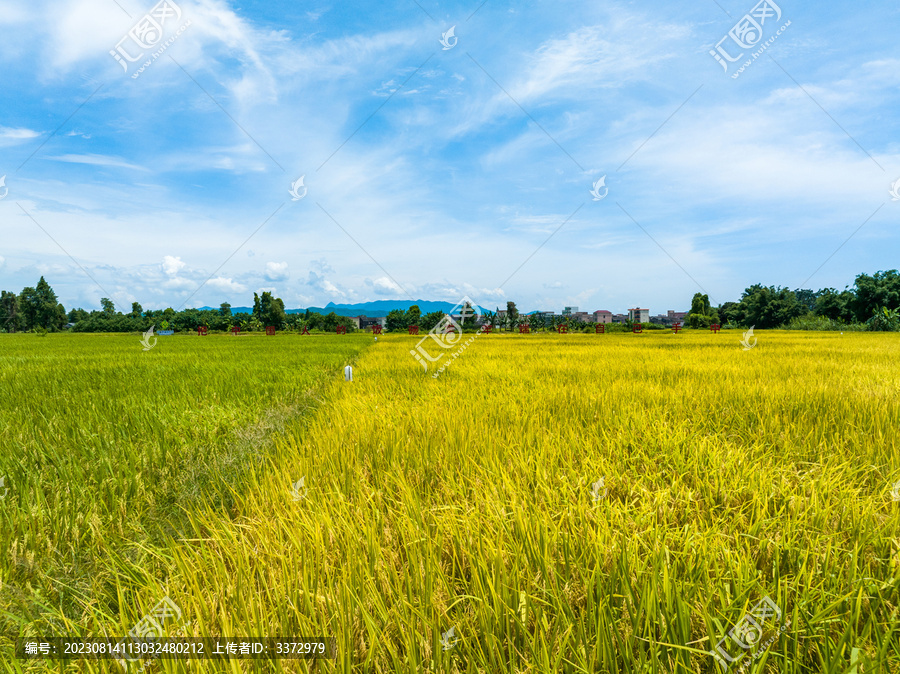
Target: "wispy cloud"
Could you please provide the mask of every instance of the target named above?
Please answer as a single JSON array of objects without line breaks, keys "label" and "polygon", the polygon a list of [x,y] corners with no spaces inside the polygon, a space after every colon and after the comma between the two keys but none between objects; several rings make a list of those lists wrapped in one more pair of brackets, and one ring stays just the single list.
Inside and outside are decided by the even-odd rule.
[{"label": "wispy cloud", "polygon": [[25,128],[11,128],[0,126],[0,145],[8,146],[18,144],[41,136],[40,132]]},{"label": "wispy cloud", "polygon": [[147,171],[146,167],[140,166],[115,157],[91,154],[67,154],[58,156],[49,156],[45,159],[63,162],[84,164],[98,166],[107,166],[121,168],[126,168],[134,170]]}]

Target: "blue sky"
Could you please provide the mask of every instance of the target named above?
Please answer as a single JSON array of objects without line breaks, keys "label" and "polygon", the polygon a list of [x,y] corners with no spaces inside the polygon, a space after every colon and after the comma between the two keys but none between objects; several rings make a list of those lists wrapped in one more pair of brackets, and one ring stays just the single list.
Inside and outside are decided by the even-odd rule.
[{"label": "blue sky", "polygon": [[[289,308],[381,299],[459,300],[465,294],[488,308],[514,299],[521,310],[650,308],[652,313],[687,309],[695,291],[707,292],[714,304],[735,299],[750,284],[844,288],[858,273],[898,267],[900,203],[889,192],[900,176],[900,56],[895,42],[900,6],[890,2],[837,3],[826,8],[786,0],[761,6],[742,0],[678,2],[442,2],[415,0],[388,3],[185,0],[162,7],[162,40],[141,31],[147,50],[127,36],[155,6],[133,0],[0,1],[2,95],[0,106],[0,288],[17,291],[45,275],[66,307],[98,308],[103,295],[127,311],[134,300],[149,308],[251,303],[253,291],[273,290]],[[763,35],[736,31],[746,50],[728,34],[750,12]],[[718,45],[737,61],[725,72],[710,52]],[[110,53],[118,47],[136,60],[126,71]],[[736,79],[731,75],[765,43],[766,49]],[[137,68],[166,42],[171,42],[143,72]],[[288,192],[301,175],[300,200]]]}]

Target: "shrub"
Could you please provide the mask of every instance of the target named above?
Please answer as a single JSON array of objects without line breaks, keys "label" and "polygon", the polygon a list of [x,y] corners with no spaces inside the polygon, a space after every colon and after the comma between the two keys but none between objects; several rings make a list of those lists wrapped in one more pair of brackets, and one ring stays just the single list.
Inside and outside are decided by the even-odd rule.
[{"label": "shrub", "polygon": [[822,316],[818,316],[813,314],[808,314],[793,319],[782,327],[785,329],[793,330],[828,331],[862,331],[867,329],[867,325],[858,323],[852,324]]},{"label": "shrub", "polygon": [[882,306],[880,310],[875,310],[872,317],[866,323],[868,331],[900,331],[900,313],[897,309],[892,309]]}]

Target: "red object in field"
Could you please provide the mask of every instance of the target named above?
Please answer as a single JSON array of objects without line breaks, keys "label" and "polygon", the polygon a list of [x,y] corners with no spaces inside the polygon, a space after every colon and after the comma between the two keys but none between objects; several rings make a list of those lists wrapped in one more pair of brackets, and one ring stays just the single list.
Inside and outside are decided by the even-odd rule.
[{"label": "red object in field", "polygon": [[632,328],[632,332],[636,334],[638,333],[642,333],[642,324],[640,323],[633,323]]},{"label": "red object in field", "polygon": [[520,334],[523,334],[530,333],[530,326],[526,324],[520,324],[519,327],[518,325]]},{"label": "red object in field", "polygon": [[482,326],[482,332],[489,333],[492,331],[493,326],[489,324],[486,324]]},{"label": "red object in field", "polygon": [[378,334],[382,334],[382,325],[378,324],[372,325],[373,329],[373,334],[378,335]]},{"label": "red object in field", "polygon": [[408,329],[408,333],[411,335],[418,335],[419,330],[419,326],[415,325],[413,326],[409,326]]},{"label": "red object in field", "polygon": [[277,329],[273,326],[267,326],[266,329],[266,334],[270,336],[276,335],[275,334]]},{"label": "red object in field", "polygon": [[711,330],[715,333],[717,333],[720,329],[720,325],[718,324],[712,324],[710,327]]},{"label": "red object in field", "polygon": [[236,334],[240,333],[240,326],[232,326],[231,331],[233,335],[238,335]]},{"label": "red object in field", "polygon": [[567,334],[568,332],[568,326],[563,324],[564,325],[559,325],[557,326],[557,330],[559,334]]},{"label": "red object in field", "polygon": [[595,326],[595,334],[604,334],[605,332],[605,325],[601,324],[599,324]]},{"label": "red object in field", "polygon": [[339,326],[336,326],[336,334],[346,334],[346,326],[341,325],[337,325]]},{"label": "red object in field", "polygon": [[675,323],[672,328],[674,333],[676,333],[677,334],[682,328],[681,324]]},{"label": "red object in field", "polygon": [[199,326],[197,330],[198,330],[198,336],[205,336],[208,334],[208,330],[207,326]]},{"label": "red object in field", "polygon": [[308,329],[305,325],[301,334],[309,335],[310,334]]}]

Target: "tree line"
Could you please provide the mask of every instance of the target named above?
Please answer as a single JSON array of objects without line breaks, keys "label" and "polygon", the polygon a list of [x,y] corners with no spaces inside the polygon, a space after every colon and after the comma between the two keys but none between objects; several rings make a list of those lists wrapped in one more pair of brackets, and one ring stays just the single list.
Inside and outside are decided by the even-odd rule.
[{"label": "tree line", "polygon": [[230,303],[222,303],[218,309],[185,309],[178,311],[170,307],[163,310],[144,310],[138,301],[132,303],[130,312],[117,311],[113,302],[107,298],[101,298],[101,309],[88,312],[80,307],[67,312],[43,275],[34,288],[26,288],[19,294],[6,291],[0,292],[0,332],[45,331],[57,332],[69,328],[75,332],[146,332],[152,325],[158,329],[171,329],[178,332],[195,331],[201,326],[205,326],[211,331],[228,331],[236,325],[243,331],[258,331],[274,325],[278,330],[313,330],[333,332],[338,325],[346,326],[348,332],[355,329],[355,322],[332,312],[326,315],[313,312],[287,314],[282,299],[273,296],[270,292],[254,293],[254,305],[251,312],[232,312]]},{"label": "tree line", "polygon": [[707,294],[695,293],[690,310],[686,318],[687,326],[703,329],[714,323],[728,327],[787,328],[791,329],[900,331],[900,273],[896,270],[857,275],[853,287],[847,286],[841,292],[832,287],[815,291],[808,289],[791,290],[787,288],[757,284],[745,289],[739,301],[726,302],[715,308],[711,307]]},{"label": "tree line", "polygon": [[[20,293],[0,290],[0,332],[59,331],[69,328],[77,332],[145,332],[152,326],[180,331],[194,331],[202,325],[213,331],[227,331],[236,325],[243,331],[256,331],[272,325],[280,330],[302,330],[334,332],[339,325],[349,332],[356,329],[355,320],[332,313],[325,315],[312,312],[286,314],[283,301],[269,292],[255,293],[252,311],[232,313],[230,304],[222,303],[218,309],[144,310],[138,302],[133,302],[129,313],[118,312],[112,300],[101,298],[101,310],[86,311],[80,307],[67,312],[50,285],[42,276],[36,286],[24,288]],[[690,328],[707,328],[714,323],[726,327],[787,328],[791,329],[900,331],[900,273],[896,270],[857,275],[853,285],[841,291],[831,288],[816,290],[787,288],[757,284],[745,289],[740,299],[712,307],[707,294],[695,293],[685,323]],[[505,311],[482,311],[480,322],[501,329],[513,330],[525,323],[533,330],[552,329],[565,324],[572,330],[592,330],[594,324],[578,322],[567,316],[519,315],[515,302],[509,301]],[[437,326],[446,314],[440,311],[423,314],[416,304],[407,309],[390,311],[384,322],[388,332],[401,332],[414,325],[426,332]],[[467,306],[463,329],[474,330],[478,327],[475,308]],[[630,329],[630,321],[620,325],[608,325],[607,329]],[[644,324],[645,330],[664,327]]]}]

